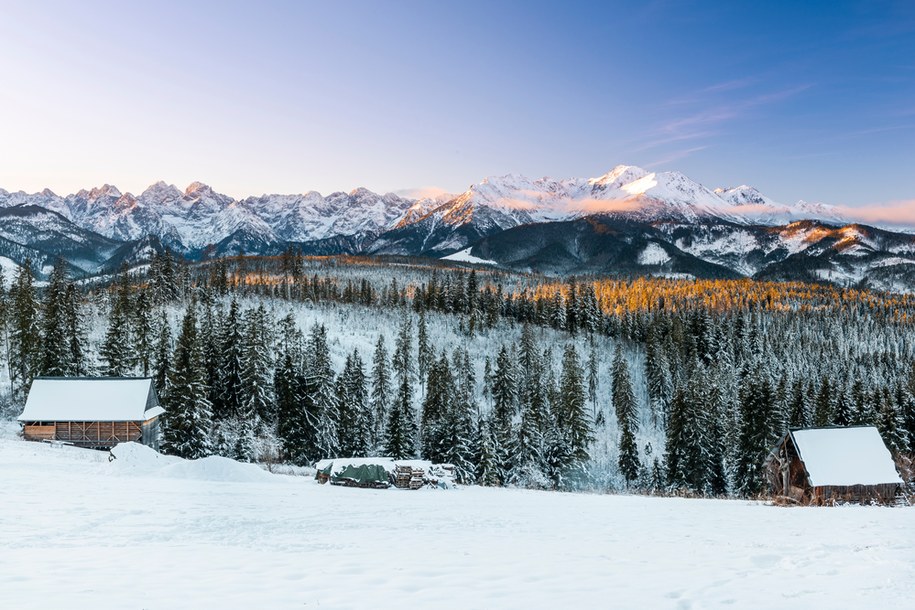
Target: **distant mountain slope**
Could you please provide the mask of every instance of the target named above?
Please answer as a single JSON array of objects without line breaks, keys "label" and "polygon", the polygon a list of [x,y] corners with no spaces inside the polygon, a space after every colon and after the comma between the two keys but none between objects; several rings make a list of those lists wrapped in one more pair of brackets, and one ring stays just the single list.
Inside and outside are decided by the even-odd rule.
[{"label": "distant mountain slope", "polygon": [[460,252],[455,261],[483,260],[511,268],[558,273],[590,273],[714,278],[755,277],[867,285],[890,290],[915,291],[915,236],[848,222],[837,209],[825,204],[781,204],[751,186],[711,189],[677,172],[654,172],[623,164],[595,178],[528,178],[516,175],[492,176],[470,186],[464,193],[416,199],[389,193],[380,195],[363,188],[345,192],[254,196],[237,200],[196,181],[183,191],[164,182],[157,182],[136,196],[107,185],[61,197],[47,189],[35,194],[0,192],[0,255],[16,265],[31,257],[43,271],[59,256],[71,263],[74,273],[110,272],[122,265],[136,265],[167,248],[194,260],[244,253],[274,255],[290,248],[316,255],[352,254],[445,257]]}]

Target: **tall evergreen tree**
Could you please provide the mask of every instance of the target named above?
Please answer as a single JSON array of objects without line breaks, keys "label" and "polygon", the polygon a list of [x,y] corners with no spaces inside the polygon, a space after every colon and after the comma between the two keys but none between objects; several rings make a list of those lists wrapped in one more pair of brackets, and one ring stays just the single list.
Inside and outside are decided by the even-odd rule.
[{"label": "tall evergreen tree", "polygon": [[814,425],[818,427],[823,427],[828,426],[832,423],[833,417],[833,413],[832,390],[829,378],[825,377],[822,381],[819,392],[816,399],[814,418]]},{"label": "tall evergreen tree", "polygon": [[371,434],[374,424],[368,398],[364,365],[358,351],[354,350],[347,358],[344,369],[337,381],[338,410],[340,414],[339,436],[340,454],[348,456],[367,456],[371,449]]},{"label": "tall evergreen tree", "polygon": [[163,310],[157,325],[155,351],[153,365],[153,378],[159,396],[163,401],[167,401],[169,371],[171,370],[171,358],[173,349],[172,340],[171,329],[166,311]]},{"label": "tall evergreen tree", "polygon": [[402,459],[414,457],[416,449],[416,417],[412,402],[413,398],[412,337],[412,325],[408,318],[404,318],[399,331],[393,358],[393,363],[396,380],[396,386],[392,404],[389,411],[385,440],[385,452],[396,459]]},{"label": "tall evergreen tree", "polygon": [[66,329],[66,338],[68,346],[69,374],[75,376],[88,376],[90,367],[87,354],[88,334],[81,309],[79,293],[73,283],[69,283],[66,290],[64,309],[64,321]]},{"label": "tall evergreen tree", "polygon": [[[214,417],[221,419],[237,418],[243,414],[248,415],[243,408],[246,392],[243,369],[245,357],[245,339],[254,339],[249,336],[243,337],[243,325],[238,306],[237,300],[233,298],[220,329],[213,329],[215,349],[212,359],[217,367],[213,375]],[[253,328],[249,332],[257,332]]]},{"label": "tall evergreen tree", "polygon": [[337,456],[339,449],[339,435],[338,430],[339,416],[334,385],[334,374],[331,366],[329,350],[327,343],[326,328],[322,325],[315,323],[310,330],[307,347],[308,359],[301,382],[301,394],[307,423],[306,430],[307,436],[303,452],[309,462],[314,462],[320,459]]},{"label": "tall evergreen tree", "polygon": [[168,382],[169,388],[163,429],[163,447],[167,453],[186,458],[198,458],[208,455],[211,451],[211,406],[208,399],[208,391],[198,335],[196,312],[196,305],[192,302],[186,311],[179,336],[177,340]]},{"label": "tall evergreen tree", "polygon": [[69,344],[67,340],[66,306],[67,284],[65,273],[65,265],[62,260],[58,260],[53,269],[44,295],[42,313],[42,334],[40,364],[40,374],[50,376],[66,376],[71,374],[73,367],[70,361]]},{"label": "tall evergreen tree", "polygon": [[379,335],[374,351],[372,365],[372,384],[370,405],[375,425],[372,432],[371,443],[373,450],[379,445],[383,437],[392,395],[391,390],[391,382],[390,363],[384,337],[383,335]]},{"label": "tall evergreen tree", "polygon": [[151,303],[147,289],[141,288],[137,294],[133,315],[132,326],[134,330],[134,347],[136,351],[135,358],[138,371],[142,377],[150,376],[153,366],[153,360],[154,342]]},{"label": "tall evergreen tree", "polygon": [[560,397],[560,408],[557,419],[560,433],[567,437],[571,453],[578,467],[583,468],[585,463],[590,459],[589,449],[593,439],[590,416],[586,407],[582,368],[574,344],[567,343],[563,356],[559,391]]},{"label": "tall evergreen tree", "polygon": [[245,331],[242,347],[241,362],[241,390],[240,412],[243,419],[250,421],[255,428],[261,425],[272,426],[275,419],[275,402],[271,380],[271,372],[274,366],[272,358],[273,348],[273,334],[271,330],[271,321],[264,305],[260,304],[257,308],[250,311],[244,321]]},{"label": "tall evergreen tree", "polygon": [[770,442],[772,437],[771,425],[774,400],[773,392],[767,370],[758,368],[747,374],[740,395],[740,423],[734,477],[736,491],[742,495],[751,496],[758,493],[762,489],[763,479],[762,469],[765,458],[771,448]]},{"label": "tall evergreen tree", "polygon": [[635,440],[635,434],[639,427],[637,405],[628,366],[622,353],[622,348],[617,348],[612,369],[612,397],[620,432],[619,456],[618,463],[620,470],[629,485],[638,478],[641,465],[639,460],[638,449]]},{"label": "tall evergreen tree", "polygon": [[102,361],[102,374],[106,376],[121,377],[129,375],[133,369],[134,354],[131,343],[130,315],[131,311],[131,290],[129,276],[125,268],[120,274],[117,287],[117,292],[109,316],[109,324],[100,353]]},{"label": "tall evergreen tree", "polygon": [[18,403],[24,402],[34,376],[39,373],[41,362],[41,340],[39,308],[33,284],[33,278],[31,270],[31,263],[28,259],[19,270],[14,284],[11,289],[11,305],[9,329],[9,352],[10,376],[13,400]]}]

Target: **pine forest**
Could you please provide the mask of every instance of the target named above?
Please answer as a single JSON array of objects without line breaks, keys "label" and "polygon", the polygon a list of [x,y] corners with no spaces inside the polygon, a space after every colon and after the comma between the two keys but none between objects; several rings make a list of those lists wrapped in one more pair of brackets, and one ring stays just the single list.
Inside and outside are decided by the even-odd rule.
[{"label": "pine forest", "polygon": [[438,264],[403,258],[304,257],[291,251],[279,257],[233,257],[190,265],[165,252],[146,268],[90,281],[72,282],[59,264],[46,282],[37,283],[27,266],[0,282],[4,412],[18,415],[32,380],[38,376],[152,376],[164,408],[161,444],[165,452],[189,458],[218,454],[243,461],[308,466],[323,458],[349,456],[416,457],[452,465],[459,483],[527,488],[754,498],[763,492],[763,460],[789,427],[875,424],[900,464],[915,455],[915,297],[813,284],[721,280],[562,278]]}]

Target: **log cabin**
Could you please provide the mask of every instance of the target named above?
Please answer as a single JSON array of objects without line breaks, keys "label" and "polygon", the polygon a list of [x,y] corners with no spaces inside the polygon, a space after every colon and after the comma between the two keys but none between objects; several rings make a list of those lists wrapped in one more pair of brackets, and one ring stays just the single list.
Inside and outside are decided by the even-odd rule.
[{"label": "log cabin", "polygon": [[846,502],[892,504],[903,482],[896,469],[894,461],[878,430],[872,426],[797,429],[790,430],[770,452],[765,463],[765,471],[770,492],[777,497],[793,503],[822,505]]},{"label": "log cabin", "polygon": [[159,418],[165,410],[160,406],[152,378],[78,377],[38,377],[32,383],[23,412],[17,419],[23,426],[23,436],[26,440],[59,442],[87,448],[108,449],[121,442],[138,442],[158,450],[159,440]]}]

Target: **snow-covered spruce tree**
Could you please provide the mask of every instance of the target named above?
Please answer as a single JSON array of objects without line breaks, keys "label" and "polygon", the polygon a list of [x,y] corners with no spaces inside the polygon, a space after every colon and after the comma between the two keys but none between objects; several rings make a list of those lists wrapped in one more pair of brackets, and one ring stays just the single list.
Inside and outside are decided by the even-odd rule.
[{"label": "snow-covered spruce tree", "polygon": [[726,379],[730,371],[730,363],[724,360],[712,358],[709,366],[700,365],[694,371],[694,376],[691,382],[698,396],[696,400],[699,405],[698,435],[700,439],[702,464],[702,486],[698,489],[707,496],[722,496],[728,492],[727,460],[728,441],[726,430],[727,421],[725,391]]},{"label": "snow-covered spruce tree", "polygon": [[277,432],[283,458],[297,465],[309,465],[311,458],[309,454],[311,434],[310,425],[299,394],[300,382],[300,375],[296,368],[293,353],[288,349],[281,352],[274,376],[274,391],[277,407]]},{"label": "snow-covered spruce tree", "polygon": [[903,431],[904,424],[896,405],[892,395],[888,389],[884,388],[880,402],[880,407],[877,416],[876,425],[887,447],[894,456],[905,449],[907,443]]},{"label": "snow-covered spruce tree", "polygon": [[262,302],[258,307],[247,312],[244,322],[245,333],[243,338],[241,358],[240,418],[250,421],[252,429],[256,431],[264,425],[272,427],[275,420],[275,403],[272,390],[271,375],[274,365],[272,358],[273,348],[273,334],[271,330],[272,322]]},{"label": "snow-covered spruce tree", "polygon": [[905,398],[900,408],[901,412],[902,426],[903,435],[905,442],[905,450],[915,459],[915,393],[912,392],[915,387],[915,366],[913,366],[909,374],[905,388]]},{"label": "snow-covered spruce tree", "polygon": [[24,402],[34,377],[40,371],[41,339],[39,309],[34,287],[30,260],[26,260],[18,272],[14,283],[10,290],[9,357],[10,377],[13,401],[20,404]]},{"label": "snow-covered spruce tree", "polygon": [[153,304],[159,305],[173,303],[181,297],[180,292],[179,279],[174,258],[167,248],[163,253],[154,255],[150,271],[150,284]]},{"label": "snow-covered spruce tree", "polygon": [[854,406],[850,388],[839,386],[837,389],[832,418],[832,424],[839,426],[849,426],[854,418]]},{"label": "snow-covered spruce tree", "polygon": [[66,297],[67,285],[64,261],[59,259],[55,264],[44,293],[41,321],[42,335],[39,374],[49,376],[65,376],[70,374],[72,367],[70,361],[69,347],[66,335],[67,326],[66,321]]},{"label": "snow-covered spruce tree", "polygon": [[303,451],[308,461],[312,462],[329,457],[336,457],[339,451],[338,440],[338,426],[339,416],[334,385],[334,373],[331,367],[326,328],[316,322],[309,333],[306,349],[306,363],[300,385],[299,392],[302,398],[306,420],[306,440]]},{"label": "snow-covered spruce tree", "polygon": [[492,380],[491,391],[493,398],[493,415],[496,420],[510,422],[516,411],[517,397],[517,380],[512,362],[506,346],[502,345],[498,354]]},{"label": "snow-covered spruce tree", "polygon": [[159,320],[156,326],[156,334],[152,372],[154,382],[160,400],[167,402],[169,383],[169,372],[171,368],[171,358],[173,350],[171,329],[166,311],[163,309]]},{"label": "snow-covered spruce tree", "polygon": [[663,348],[655,338],[652,327],[649,333],[646,345],[646,358],[645,363],[647,387],[652,425],[657,428],[662,426],[666,420],[668,408],[673,391],[673,386],[670,373],[670,367]]},{"label": "snow-covered spruce tree", "polygon": [[413,389],[412,380],[413,373],[412,362],[412,325],[409,318],[405,317],[400,327],[393,357],[393,363],[396,385],[392,403],[389,410],[384,447],[387,454],[396,459],[414,458],[416,451],[416,416],[412,402]]},{"label": "snow-covered spruce tree", "polygon": [[377,452],[384,437],[384,432],[387,420],[389,406],[391,399],[391,380],[390,363],[384,337],[383,335],[379,335],[374,351],[372,363],[372,381],[370,407],[372,411],[374,424],[370,441],[370,447]]},{"label": "snow-covered spruce tree", "polygon": [[493,449],[500,478],[503,484],[518,484],[521,466],[520,451],[518,443],[518,433],[513,425],[518,402],[518,381],[513,361],[504,344],[500,349],[497,359],[492,384],[493,407],[490,426],[493,438]]},{"label": "snow-covered spruce tree", "polygon": [[439,359],[433,359],[429,367],[426,391],[421,410],[421,454],[423,458],[436,462],[444,462],[442,455],[444,448],[446,431],[444,427],[446,418],[450,411],[454,408],[453,403],[457,393],[449,361],[443,350]]},{"label": "snow-covered spruce tree", "polygon": [[243,351],[246,337],[242,336],[243,326],[237,301],[234,297],[219,329],[213,329],[214,354],[211,358],[217,366],[212,377],[214,381],[213,394],[214,417],[218,420],[236,418],[242,415],[245,398],[243,375]]},{"label": "snow-covered spruce tree", "polygon": [[816,398],[814,416],[814,425],[818,427],[823,427],[828,426],[832,423],[833,417],[833,411],[832,390],[829,378],[824,376],[821,383],[819,391]]},{"label": "snow-covered spruce tree", "polygon": [[574,459],[573,467],[577,472],[573,473],[573,478],[583,480],[586,475],[585,467],[590,458],[589,449],[593,440],[592,423],[587,409],[582,370],[577,352],[573,343],[567,343],[562,360],[562,369],[559,388],[559,409],[557,420],[559,432],[566,437],[571,454]]},{"label": "snow-covered spruce tree", "polygon": [[521,404],[521,417],[518,442],[518,458],[521,472],[519,484],[525,486],[542,487],[545,483],[543,474],[545,445],[544,436],[548,426],[548,400],[543,378],[543,363],[530,326],[525,324],[520,342],[517,367],[520,377],[519,400]]},{"label": "snow-covered spruce tree", "polygon": [[136,350],[135,359],[138,372],[142,377],[147,377],[151,374],[153,363],[154,340],[152,322],[151,301],[146,288],[140,288],[137,293],[133,309],[131,325],[133,329],[134,349]]},{"label": "snow-covered spruce tree", "polygon": [[666,477],[668,487],[674,490],[688,490],[699,493],[704,486],[705,480],[704,459],[700,427],[701,423],[698,411],[701,407],[694,402],[698,394],[686,382],[676,388],[670,404],[666,432],[666,444],[665,463],[667,468]]},{"label": "snow-covered spruce tree", "polygon": [[587,367],[587,377],[588,399],[590,401],[592,410],[592,418],[598,426],[603,424],[603,420],[602,411],[599,411],[597,401],[599,385],[599,364],[594,336],[592,334],[589,338],[589,353]]},{"label": "snow-covered spruce tree", "polygon": [[477,447],[475,452],[476,472],[476,483],[484,486],[500,486],[502,482],[495,452],[493,435],[489,423],[489,418],[481,416],[477,422]]},{"label": "snow-covered spruce tree", "polygon": [[121,273],[118,280],[117,293],[110,311],[108,328],[100,352],[102,364],[101,372],[104,376],[121,377],[131,374],[134,367],[134,352],[132,347],[130,322],[131,312],[131,288],[129,275],[125,268]]},{"label": "snow-covered spruce tree", "polygon": [[456,349],[453,355],[451,368],[455,373],[455,398],[452,402],[451,408],[445,415],[442,421],[441,454],[441,462],[453,465],[455,478],[459,483],[468,484],[473,483],[475,470],[474,457],[475,432],[474,419],[477,409],[474,399],[474,375],[469,356],[466,350]]},{"label": "snow-covered spruce tree", "polygon": [[638,454],[638,449],[635,439],[635,434],[639,428],[637,405],[628,366],[622,353],[622,348],[617,348],[612,365],[612,398],[617,420],[620,430],[620,438],[618,464],[627,485],[631,485],[638,477],[641,466]]},{"label": "snow-covered spruce tree", "polygon": [[807,402],[807,397],[802,380],[796,379],[792,385],[789,398],[788,411],[788,426],[794,428],[805,428],[810,426],[809,408]]},{"label": "snow-covered spruce tree", "polygon": [[771,449],[772,425],[774,398],[768,368],[758,364],[745,375],[739,398],[740,426],[737,442],[734,475],[735,491],[744,496],[752,496],[760,492],[763,482],[763,464],[766,456]]},{"label": "snow-covered spruce tree", "polygon": [[183,319],[180,333],[176,343],[168,383],[169,388],[163,429],[163,448],[167,453],[186,458],[199,458],[211,454],[210,432],[212,426],[211,419],[211,406],[208,400],[208,389],[205,382],[206,376],[199,342],[196,315],[196,304],[191,301]]},{"label": "snow-covered spruce tree", "polygon": [[340,454],[346,456],[367,456],[370,450],[371,431],[374,425],[368,400],[364,365],[356,349],[352,353],[348,354],[343,372],[338,376],[336,385],[338,405],[338,411],[340,415],[339,436]]},{"label": "snow-covered spruce tree", "polygon": [[0,268],[0,363],[6,362],[8,365],[9,357],[8,330],[8,321],[10,307],[9,298],[9,293],[7,289],[6,280],[2,268]]},{"label": "snow-covered spruce tree", "polygon": [[88,334],[81,309],[79,293],[73,283],[68,283],[66,291],[64,306],[64,321],[66,329],[66,335],[68,358],[70,369],[69,374],[75,376],[84,376],[89,374],[90,368],[87,351],[88,339]]},{"label": "snow-covered spruce tree", "polygon": [[[211,286],[198,291],[200,311],[198,326],[198,331],[204,370],[206,374],[206,384],[208,388],[208,398],[212,406],[213,417],[215,422],[222,422],[232,416],[222,404],[222,394],[220,390],[220,373],[223,357],[220,340],[221,314],[216,308],[213,286]],[[220,426],[220,430],[228,432],[231,426]]]},{"label": "snow-covered spruce tree", "polygon": [[430,366],[435,357],[434,350],[429,341],[428,330],[426,320],[425,310],[421,309],[419,313],[417,332],[417,358],[418,372],[421,383],[425,383],[426,376]]}]

